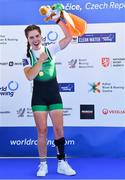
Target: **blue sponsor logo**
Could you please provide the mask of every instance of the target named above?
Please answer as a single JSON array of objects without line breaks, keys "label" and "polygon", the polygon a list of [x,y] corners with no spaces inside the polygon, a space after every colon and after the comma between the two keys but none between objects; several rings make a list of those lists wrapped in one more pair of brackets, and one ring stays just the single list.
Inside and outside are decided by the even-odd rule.
[{"label": "blue sponsor logo", "polygon": [[18,89],[19,85],[16,81],[11,81],[8,83],[8,87],[10,91],[16,91]]},{"label": "blue sponsor logo", "polygon": [[84,34],[83,36],[79,37],[78,38],[78,43],[103,43],[116,42],[116,33],[92,33],[90,34]]},{"label": "blue sponsor logo", "polygon": [[74,92],[75,91],[74,84],[75,83],[59,83],[59,91],[62,92]]},{"label": "blue sponsor logo", "polygon": [[14,81],[10,81],[7,86],[0,86],[0,96],[8,96],[13,97],[16,91],[18,90],[19,86],[18,82]]},{"label": "blue sponsor logo", "polygon": [[21,109],[17,110],[18,117],[24,117],[24,116],[26,109],[24,108],[19,108]]},{"label": "blue sponsor logo", "polygon": [[68,62],[69,66],[69,68],[75,68],[76,67],[77,59],[72,59],[72,60]]},{"label": "blue sponsor logo", "polygon": [[58,35],[57,32],[53,31],[50,31],[47,35],[48,40],[54,42],[52,41],[56,41],[58,39]]},{"label": "blue sponsor logo", "polygon": [[23,59],[23,66],[29,65],[29,63],[27,59]]},{"label": "blue sponsor logo", "polygon": [[45,46],[47,46],[51,44],[55,44],[58,38],[58,33],[54,31],[49,31],[47,35],[44,37],[42,37],[42,44]]}]

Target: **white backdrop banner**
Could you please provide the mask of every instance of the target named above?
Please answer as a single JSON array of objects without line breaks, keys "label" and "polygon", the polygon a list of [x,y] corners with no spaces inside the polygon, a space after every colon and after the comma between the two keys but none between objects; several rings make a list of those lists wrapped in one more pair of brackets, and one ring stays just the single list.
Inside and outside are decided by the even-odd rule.
[{"label": "white backdrop banner", "polygon": [[[125,23],[112,23],[110,24],[88,24],[88,29],[86,34],[82,37],[74,38],[69,46],[64,50],[58,53],[56,60],[56,64],[60,91],[64,102],[64,116],[65,126],[125,126],[124,121],[125,117],[125,54],[124,47],[125,37],[120,35],[124,34]],[[24,36],[24,30],[26,26],[16,26],[1,26],[1,31],[0,46],[1,50],[0,69],[1,74],[0,85],[0,118],[1,126],[34,126],[34,122],[31,107],[32,82],[29,82],[24,75],[22,63],[22,59],[25,53],[26,45],[26,40]],[[43,32],[44,42],[48,45],[57,41],[64,36],[63,35],[60,29],[57,25],[40,25]],[[47,122],[51,127],[51,120]]]}]

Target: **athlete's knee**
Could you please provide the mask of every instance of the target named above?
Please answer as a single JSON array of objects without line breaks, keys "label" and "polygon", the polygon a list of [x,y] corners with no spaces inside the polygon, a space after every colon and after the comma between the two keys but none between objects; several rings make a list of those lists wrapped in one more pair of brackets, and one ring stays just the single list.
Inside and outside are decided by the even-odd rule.
[{"label": "athlete's knee", "polygon": [[58,139],[59,138],[63,137],[63,128],[60,128],[56,127],[55,130],[55,135]]},{"label": "athlete's knee", "polygon": [[42,128],[37,128],[38,134],[38,136],[45,136],[47,133],[47,128],[45,127],[40,127]]}]

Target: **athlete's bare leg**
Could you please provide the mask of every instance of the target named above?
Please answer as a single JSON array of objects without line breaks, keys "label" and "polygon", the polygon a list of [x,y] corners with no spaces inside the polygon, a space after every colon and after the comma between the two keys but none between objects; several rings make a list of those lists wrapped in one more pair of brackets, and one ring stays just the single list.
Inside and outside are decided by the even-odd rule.
[{"label": "athlete's bare leg", "polygon": [[46,143],[47,135],[47,118],[48,112],[45,111],[43,112],[36,111],[32,114],[34,114],[34,117],[36,125],[38,136],[38,146],[39,156],[41,159],[44,158],[42,159],[46,158],[47,154],[47,141]]},{"label": "athlete's bare leg", "polygon": [[59,139],[63,137],[64,137],[63,122],[63,110],[53,110],[49,112],[50,118],[51,118],[54,130],[55,139]]}]

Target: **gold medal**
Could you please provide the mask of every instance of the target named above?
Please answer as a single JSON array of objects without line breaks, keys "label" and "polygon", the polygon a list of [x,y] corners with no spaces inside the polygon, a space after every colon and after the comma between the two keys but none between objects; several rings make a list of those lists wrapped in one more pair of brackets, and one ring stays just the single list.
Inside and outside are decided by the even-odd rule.
[{"label": "gold medal", "polygon": [[44,74],[41,70],[39,73],[39,76],[43,76]]}]

